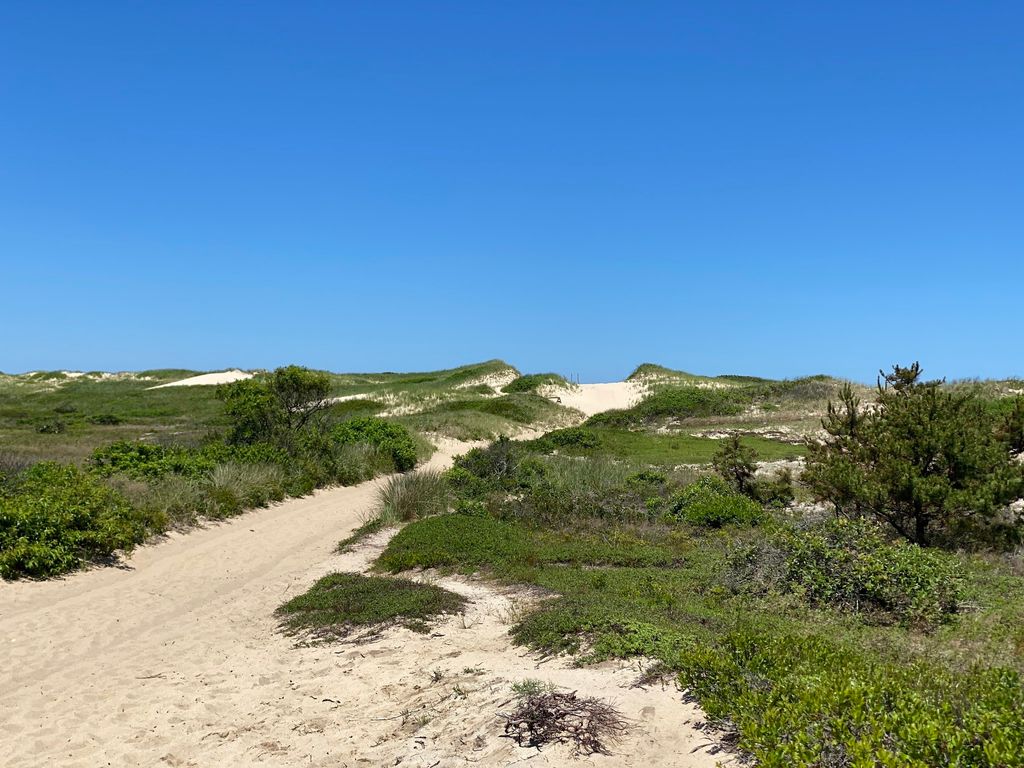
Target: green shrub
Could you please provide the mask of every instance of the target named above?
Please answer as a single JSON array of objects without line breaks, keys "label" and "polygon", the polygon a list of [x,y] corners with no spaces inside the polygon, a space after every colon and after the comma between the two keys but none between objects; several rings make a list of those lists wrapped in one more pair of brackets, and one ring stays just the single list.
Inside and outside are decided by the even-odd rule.
[{"label": "green shrub", "polygon": [[199,452],[187,449],[139,442],[118,441],[108,446],[96,449],[91,456],[90,464],[94,472],[105,477],[120,473],[136,479],[150,478],[155,479],[167,474],[178,474],[194,477],[206,474],[217,465],[214,459]]},{"label": "green shrub", "polygon": [[1019,717],[1024,708],[1024,688],[1016,672],[1000,669],[954,673],[923,663],[901,666],[877,661],[823,638],[779,635],[749,628],[732,633],[716,643],[688,643],[672,661],[681,668],[680,683],[696,697],[712,722],[738,733],[738,746],[766,768],[818,768],[822,766],[886,766],[913,768],[948,766],[999,768],[1024,765],[1024,732]]},{"label": "green shrub", "polygon": [[552,431],[535,440],[528,442],[529,449],[545,453],[550,453],[559,448],[571,448],[581,450],[597,448],[601,445],[601,440],[597,431],[584,427],[572,427]]},{"label": "green shrub", "polygon": [[67,423],[61,419],[57,418],[54,418],[39,424],[36,428],[36,432],[43,434],[63,434],[67,429]]},{"label": "green shrub", "polygon": [[19,476],[15,485],[0,498],[0,576],[7,578],[22,576],[41,577],[52,576],[72,570],[85,561],[107,556],[119,549],[128,549],[145,537],[150,523],[141,514],[135,511],[124,497],[74,466],[43,462],[33,466]]},{"label": "green shrub", "polygon": [[737,550],[730,558],[733,579],[747,588],[794,591],[810,603],[862,614],[875,621],[904,623],[927,627],[947,620],[956,612],[964,590],[965,578],[957,558],[942,552],[924,549],[904,541],[891,542],[884,537],[880,528],[869,521],[838,519],[804,531],[781,527],[759,544]]},{"label": "green shrub", "polygon": [[726,525],[747,526],[758,524],[764,517],[763,511],[757,503],[733,490],[724,480],[716,476],[706,476],[687,486],[671,500],[668,516],[672,519],[700,527],[719,528]]},{"label": "green shrub", "polygon": [[337,445],[364,443],[372,445],[390,457],[397,471],[404,472],[413,468],[417,460],[416,444],[408,430],[403,426],[390,421],[372,417],[360,417],[343,422],[332,429],[331,436]]}]

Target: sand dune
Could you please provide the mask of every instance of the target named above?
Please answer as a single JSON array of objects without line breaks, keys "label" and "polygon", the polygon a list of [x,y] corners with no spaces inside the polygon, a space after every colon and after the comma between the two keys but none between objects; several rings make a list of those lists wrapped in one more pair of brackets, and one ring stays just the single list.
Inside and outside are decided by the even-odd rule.
[{"label": "sand dune", "polygon": [[634,381],[587,384],[575,384],[567,386],[545,386],[540,389],[540,394],[563,405],[580,411],[588,417],[609,410],[629,408],[639,402],[647,391],[644,385]]},{"label": "sand dune", "polygon": [[[465,615],[446,620],[431,637],[395,629],[370,644],[299,647],[277,631],[272,610],[328,571],[363,568],[385,540],[382,536],[355,554],[337,555],[333,548],[372,507],[379,480],[353,487],[329,489],[139,549],[123,568],[98,568],[59,581],[0,583],[0,746],[6,766],[249,766],[401,766],[524,765],[714,766],[707,736],[686,722],[700,715],[673,687],[644,690],[627,687],[637,673],[624,664],[578,669],[565,662],[543,662],[511,646],[505,633],[526,598],[473,581],[444,580],[443,585],[461,591],[474,601]],[[509,680],[537,677],[585,694],[611,698],[635,724],[614,756],[571,761],[564,749],[527,750],[504,740],[498,711],[507,706]],[[430,464],[443,467],[467,445],[447,442]],[[444,674],[438,682],[430,677],[436,668]]]},{"label": "sand dune", "polygon": [[174,382],[166,383],[149,388],[154,389],[181,386],[200,386],[217,385],[252,378],[254,374],[236,369],[226,371],[202,374]]}]

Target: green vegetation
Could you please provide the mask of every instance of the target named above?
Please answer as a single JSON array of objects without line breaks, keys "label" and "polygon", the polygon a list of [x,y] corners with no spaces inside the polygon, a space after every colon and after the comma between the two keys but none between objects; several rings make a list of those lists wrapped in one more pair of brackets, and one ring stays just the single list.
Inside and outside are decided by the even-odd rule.
[{"label": "green vegetation", "polygon": [[[220,519],[294,495],[303,495],[322,485],[359,483],[380,473],[411,470],[424,449],[403,425],[365,415],[336,420],[327,400],[329,377],[291,365],[268,374],[217,388],[227,414],[223,438],[208,433],[199,444],[146,442],[121,440],[94,449],[83,467],[46,462],[27,470],[28,461],[5,459],[2,469],[3,492],[0,496],[0,573],[4,578],[53,576],[128,548],[153,534],[194,524],[201,518]],[[71,403],[59,407],[62,415],[78,413]]]},{"label": "green vegetation", "polygon": [[[529,444],[503,440],[460,456],[445,477],[448,488],[434,490],[450,513],[420,515],[393,538],[376,567],[394,574],[421,567],[483,574],[506,582],[532,585],[555,595],[512,627],[515,641],[545,653],[585,652],[582,661],[639,655],[655,659],[696,697],[713,723],[731,734],[739,748],[765,766],[877,765],[894,766],[1024,766],[1024,734],[1019,715],[1024,703],[1024,580],[1017,562],[994,553],[956,554],[900,539],[893,530],[862,516],[830,518],[785,505],[787,481],[755,477],[749,447],[742,439],[716,443],[716,476],[697,478],[659,468],[656,462],[632,462],[607,450],[609,426],[561,429]],[[981,449],[1015,429],[1012,417],[963,431],[962,456]],[[936,433],[927,423],[910,440],[907,456],[933,444]],[[1015,409],[984,404],[988,413],[1012,414]],[[939,495],[956,496],[957,488],[936,484]],[[638,432],[641,446],[653,436]]]},{"label": "green vegetation", "polygon": [[[584,426],[553,431],[528,444],[534,450],[544,453],[557,452],[561,454],[592,457],[603,456],[644,464],[668,467],[684,464],[707,464],[721,448],[722,440],[690,436],[683,433],[662,433],[639,431],[603,426]],[[795,459],[805,454],[805,447],[754,436],[743,436],[740,440],[744,447],[754,450],[761,460]]]},{"label": "green vegetation", "polygon": [[541,387],[546,385],[565,386],[569,385],[568,381],[561,375],[554,373],[542,373],[534,374],[522,375],[503,388],[503,392],[508,393],[519,393],[534,392]]},{"label": "green vegetation", "polygon": [[460,612],[466,600],[458,595],[435,586],[417,583],[409,580],[344,573],[335,573],[322,578],[307,592],[290,600],[276,611],[286,630],[320,640],[344,638],[359,630],[380,630],[386,627],[399,625],[423,634],[429,630],[429,621],[440,615]]},{"label": "green vegetation", "polygon": [[1021,540],[1022,527],[1019,517],[1006,514],[1007,505],[1024,494],[1024,466],[1016,460],[1021,426],[1015,414],[1024,408],[1017,404],[1004,415],[986,405],[972,392],[957,392],[942,388],[940,381],[921,382],[918,363],[906,368],[897,366],[879,382],[878,398],[874,408],[864,409],[850,387],[843,388],[839,405],[829,404],[827,418],[822,422],[829,438],[812,446],[805,479],[820,497],[833,503],[838,513],[853,516],[869,515],[887,524],[902,537],[919,544],[941,543],[954,548],[970,542],[1016,544]]},{"label": "green vegetation", "polygon": [[146,535],[150,522],[144,514],[134,509],[123,496],[76,467],[49,462],[42,462],[7,480],[0,490],[0,577],[11,578],[18,576],[43,577],[64,573],[78,567],[84,562],[108,556],[118,549],[129,549]]}]

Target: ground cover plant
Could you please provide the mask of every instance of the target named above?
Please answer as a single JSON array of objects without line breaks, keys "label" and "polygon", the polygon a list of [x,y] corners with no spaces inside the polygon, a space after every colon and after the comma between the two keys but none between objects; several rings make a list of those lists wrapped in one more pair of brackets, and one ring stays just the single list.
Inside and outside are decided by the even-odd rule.
[{"label": "ground cover plant", "polygon": [[558,454],[504,439],[460,457],[447,475],[445,513],[420,516],[393,537],[376,566],[393,574],[421,568],[478,573],[509,583],[526,584],[552,595],[512,628],[514,641],[546,653],[577,652],[583,662],[639,655],[657,660],[702,706],[713,724],[730,736],[737,748],[767,766],[1024,766],[1024,733],[1019,714],[1024,704],[1024,572],[1013,558],[992,552],[951,552],[909,541],[874,516],[841,517],[759,500],[742,445],[720,445],[716,476],[684,476],[592,452],[590,428],[549,436]]},{"label": "ground cover plant", "polygon": [[378,631],[391,626],[402,626],[417,632],[426,633],[429,629],[429,622],[439,616],[460,612],[466,600],[454,593],[435,586],[402,579],[346,573],[335,573],[321,578],[306,592],[289,600],[278,609],[277,613],[286,631],[317,640],[338,640],[364,630]]}]

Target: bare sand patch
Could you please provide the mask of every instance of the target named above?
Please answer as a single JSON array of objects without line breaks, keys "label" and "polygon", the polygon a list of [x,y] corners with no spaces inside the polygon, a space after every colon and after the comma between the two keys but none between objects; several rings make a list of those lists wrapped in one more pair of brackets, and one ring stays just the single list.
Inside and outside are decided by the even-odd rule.
[{"label": "bare sand patch", "polygon": [[148,388],[155,389],[170,387],[185,386],[203,386],[218,385],[251,378],[255,374],[237,369],[232,370],[202,374],[174,382],[167,383]]},{"label": "bare sand patch", "polygon": [[538,389],[539,394],[564,406],[578,410],[588,417],[608,410],[625,409],[637,404],[648,393],[645,385],[636,381],[619,382],[587,384],[571,384],[567,386],[547,385]]}]

